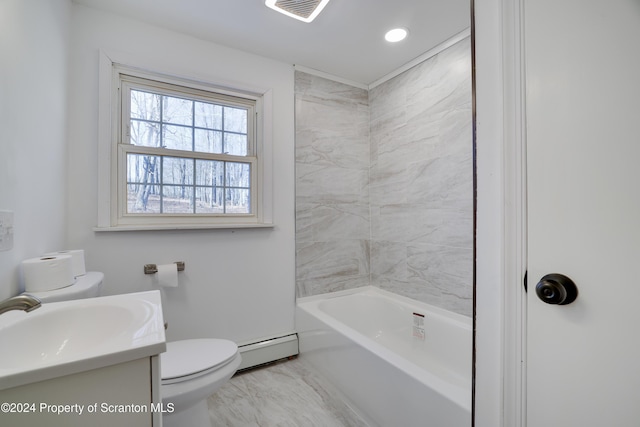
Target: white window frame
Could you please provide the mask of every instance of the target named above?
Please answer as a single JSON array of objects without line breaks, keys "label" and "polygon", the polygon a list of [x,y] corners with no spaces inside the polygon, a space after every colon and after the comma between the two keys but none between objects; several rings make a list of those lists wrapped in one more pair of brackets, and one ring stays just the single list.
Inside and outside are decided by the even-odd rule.
[{"label": "white window frame", "polygon": [[[271,105],[272,98],[271,91],[212,83],[193,78],[148,71],[149,67],[119,61],[101,51],[100,58],[98,190],[98,225],[93,230],[102,231],[225,228],[272,227],[272,152],[271,129],[272,116]],[[251,214],[127,214],[125,161],[128,152],[144,152],[147,148],[129,145],[125,129],[121,125],[122,110],[127,108],[125,100],[121,100],[123,76],[129,76],[134,79],[146,79],[157,83],[159,88],[166,84],[179,86],[196,95],[201,91],[211,92],[222,97],[228,96],[255,102],[255,108],[250,108],[248,132],[252,133],[253,146],[249,148],[248,156],[242,158],[242,162],[251,163]],[[195,158],[194,153],[175,150],[165,150],[170,152],[161,155]],[[211,154],[203,156],[215,160],[238,161],[238,157]],[[149,153],[158,154],[162,149],[149,148]]]}]

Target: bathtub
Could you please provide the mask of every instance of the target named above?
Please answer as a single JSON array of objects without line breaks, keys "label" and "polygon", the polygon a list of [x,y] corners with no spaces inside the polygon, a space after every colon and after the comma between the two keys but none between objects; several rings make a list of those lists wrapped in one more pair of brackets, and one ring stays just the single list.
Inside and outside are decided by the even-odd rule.
[{"label": "bathtub", "polygon": [[300,357],[336,387],[348,404],[372,426],[471,427],[472,323],[470,318],[369,286],[357,289],[297,299],[296,326],[299,335]]}]

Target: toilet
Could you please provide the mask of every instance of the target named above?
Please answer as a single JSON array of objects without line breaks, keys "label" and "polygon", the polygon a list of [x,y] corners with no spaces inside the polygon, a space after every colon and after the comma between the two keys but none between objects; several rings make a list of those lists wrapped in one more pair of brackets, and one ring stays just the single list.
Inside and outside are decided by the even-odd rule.
[{"label": "toilet", "polygon": [[241,362],[241,358],[236,344],[232,341],[221,339],[189,339],[179,341],[167,342],[167,352],[160,354],[162,384],[161,388],[163,404],[166,409],[171,403],[176,411],[163,414],[163,427],[182,426],[207,426],[211,425],[206,399],[230,379],[237,370]]},{"label": "toilet", "polygon": [[[160,354],[161,372],[161,393],[165,413],[163,413],[163,426],[197,427],[210,425],[210,421],[206,399],[231,378],[241,364],[241,357],[236,344],[230,340],[205,338],[167,342],[167,349],[165,353]],[[45,303],[96,297],[100,295],[104,275],[100,272],[88,272],[82,276],[78,276],[72,285],[58,289],[39,292],[26,292]]]}]

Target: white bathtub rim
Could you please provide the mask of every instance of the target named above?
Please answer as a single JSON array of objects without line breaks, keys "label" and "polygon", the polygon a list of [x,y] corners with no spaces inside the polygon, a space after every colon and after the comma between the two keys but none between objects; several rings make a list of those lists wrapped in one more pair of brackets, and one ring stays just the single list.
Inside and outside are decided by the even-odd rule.
[{"label": "white bathtub rim", "polygon": [[471,317],[447,310],[437,306],[403,296],[383,289],[372,285],[367,285],[361,287],[303,297],[297,299],[297,305],[320,300],[325,300],[353,294],[364,294],[382,296],[395,300],[408,305],[417,307],[424,310],[440,315],[463,325],[466,328],[472,329],[473,322]]},{"label": "white bathtub rim", "polygon": [[298,307],[325,324],[330,328],[339,331],[359,346],[370,350],[393,365],[393,366],[422,383],[426,386],[439,393],[467,411],[471,411],[471,379],[463,385],[453,384],[419,367],[412,362],[382,345],[365,336],[361,333],[328,315],[317,307],[317,303],[326,299],[359,293],[383,295],[410,305],[430,310],[439,314],[459,321],[462,327],[466,326],[471,329],[471,319],[465,316],[394,294],[372,286],[367,286],[358,288],[326,294],[311,296],[298,299]]}]

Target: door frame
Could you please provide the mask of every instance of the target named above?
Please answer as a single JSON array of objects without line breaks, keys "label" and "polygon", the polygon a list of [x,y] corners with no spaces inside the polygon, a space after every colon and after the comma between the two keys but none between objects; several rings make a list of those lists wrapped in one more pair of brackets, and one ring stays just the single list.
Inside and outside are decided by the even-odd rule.
[{"label": "door frame", "polygon": [[517,427],[526,425],[526,295],[522,282],[526,268],[526,125],[523,32],[523,0],[471,0],[474,84],[474,142],[476,161],[476,261],[474,312],[475,331],[474,342],[475,353],[474,386],[474,427]]}]

